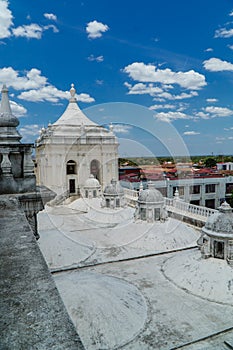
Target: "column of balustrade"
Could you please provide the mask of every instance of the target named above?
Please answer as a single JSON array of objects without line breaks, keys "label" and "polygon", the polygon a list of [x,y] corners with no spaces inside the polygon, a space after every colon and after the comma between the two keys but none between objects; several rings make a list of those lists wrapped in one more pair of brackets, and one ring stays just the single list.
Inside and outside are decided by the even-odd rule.
[{"label": "column of balustrade", "polygon": [[3,151],[1,152],[3,157],[2,156],[1,168],[3,176],[7,177],[11,177],[13,176],[12,173],[12,166],[11,162],[9,158],[9,154],[8,151]]}]

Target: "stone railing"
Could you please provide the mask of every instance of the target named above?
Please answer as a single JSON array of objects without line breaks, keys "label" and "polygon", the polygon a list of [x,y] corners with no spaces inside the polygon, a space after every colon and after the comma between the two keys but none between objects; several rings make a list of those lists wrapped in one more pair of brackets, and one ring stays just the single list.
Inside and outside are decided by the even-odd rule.
[{"label": "stone railing", "polygon": [[172,212],[180,212],[186,215],[203,217],[206,218],[218,211],[218,210],[213,209],[201,206],[195,205],[185,202],[182,201],[169,198],[165,198],[165,204],[167,208],[168,209]]},{"label": "stone railing", "polygon": [[[211,215],[219,211],[214,209],[213,209],[188,203],[180,200],[178,199],[168,198],[164,198],[165,204],[168,211],[172,213],[177,213],[181,215],[184,215],[188,217],[194,217],[202,219],[202,221],[206,221],[207,218]],[[138,198],[138,192],[134,190],[124,188],[124,192],[125,198],[128,204],[135,206]]]},{"label": "stone railing", "polygon": [[133,190],[125,188],[124,189],[124,193],[125,199],[128,205],[132,205],[131,206],[135,207],[138,199],[138,193],[139,195],[138,191]]}]

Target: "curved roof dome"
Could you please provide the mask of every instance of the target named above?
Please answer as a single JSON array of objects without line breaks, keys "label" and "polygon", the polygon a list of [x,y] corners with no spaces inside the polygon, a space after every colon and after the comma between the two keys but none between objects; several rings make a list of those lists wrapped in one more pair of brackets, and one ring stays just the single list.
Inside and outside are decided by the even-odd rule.
[{"label": "curved roof dome", "polygon": [[92,175],[91,173],[89,177],[85,182],[84,187],[89,188],[99,188],[100,186],[100,185],[99,181],[95,178],[94,177],[93,173]]},{"label": "curved roof dome", "polygon": [[111,182],[111,184],[107,185],[104,190],[104,194],[107,195],[124,195],[124,191],[121,185],[116,180],[112,179]]},{"label": "curved roof dome", "polygon": [[213,234],[218,234],[229,235],[229,234],[233,236],[233,218],[232,209],[228,203],[224,202],[219,208],[219,212],[215,213],[208,218],[204,227],[203,230],[204,231],[210,234],[213,232]]},{"label": "curved roof dome", "polygon": [[156,189],[155,188],[153,183],[151,182],[148,183],[148,188],[140,192],[138,199],[139,202],[151,203],[162,202],[164,201],[164,199],[161,193],[161,192]]}]

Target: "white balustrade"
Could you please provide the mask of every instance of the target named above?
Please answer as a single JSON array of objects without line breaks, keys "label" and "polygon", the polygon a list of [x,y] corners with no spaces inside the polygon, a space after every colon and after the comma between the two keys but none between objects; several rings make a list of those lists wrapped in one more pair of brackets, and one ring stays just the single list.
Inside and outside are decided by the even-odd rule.
[{"label": "white balustrade", "polygon": [[[214,209],[213,209],[188,203],[183,201],[171,198],[164,198],[164,202],[168,210],[172,212],[177,212],[181,214],[184,214],[188,216],[203,218],[204,219],[217,212],[219,211]],[[130,189],[124,188],[124,194],[127,201],[134,202],[136,205],[136,202],[138,198],[138,192]]]},{"label": "white balustrade", "polygon": [[188,203],[182,201],[169,198],[165,198],[165,205],[172,211],[178,211],[186,214],[187,215],[188,213],[192,215],[193,216],[197,216],[206,218],[218,211],[218,210],[213,209],[196,205]]}]

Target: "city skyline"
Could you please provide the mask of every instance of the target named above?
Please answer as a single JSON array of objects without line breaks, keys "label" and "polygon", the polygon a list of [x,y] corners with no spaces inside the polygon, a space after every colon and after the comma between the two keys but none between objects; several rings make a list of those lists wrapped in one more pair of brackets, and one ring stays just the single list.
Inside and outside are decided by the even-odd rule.
[{"label": "city skyline", "polygon": [[[195,0],[174,2],[170,0],[163,2],[148,0],[142,3],[138,1],[121,1],[110,3],[105,0],[97,1],[69,1],[41,0],[33,4],[28,0],[23,0],[20,4],[15,0],[0,0],[0,51],[1,55],[0,76],[0,85],[7,84],[13,113],[20,118],[20,132],[23,137],[23,142],[34,142],[40,129],[57,120],[63,112],[68,103],[70,84],[74,82],[80,108],[95,122],[102,125],[112,123],[116,134],[125,146],[120,149],[120,156],[150,155],[161,156],[167,150],[168,154],[178,154],[181,148],[173,149],[177,144],[184,146],[184,154],[232,154],[233,136],[233,103],[231,98],[233,87],[233,4],[229,1],[216,2]],[[154,136],[162,142],[162,147],[154,147]],[[152,138],[147,136],[148,131],[152,133]]]}]

